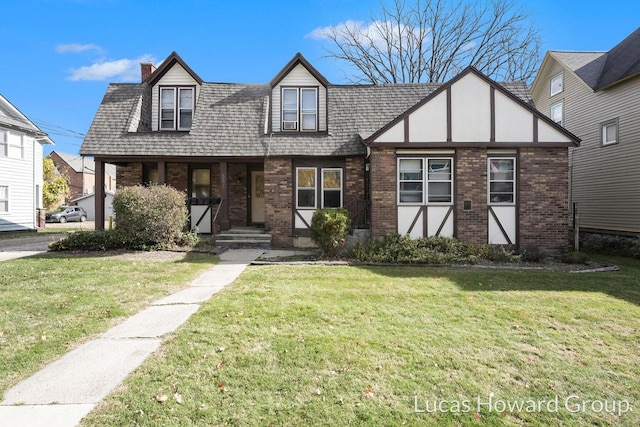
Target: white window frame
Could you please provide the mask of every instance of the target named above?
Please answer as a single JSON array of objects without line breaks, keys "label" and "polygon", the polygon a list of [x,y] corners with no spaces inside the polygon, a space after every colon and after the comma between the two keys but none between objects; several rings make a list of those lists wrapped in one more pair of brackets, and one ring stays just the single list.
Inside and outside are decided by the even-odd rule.
[{"label": "white window frame", "polygon": [[[565,125],[564,124],[564,109],[563,100],[554,103],[550,105],[550,112],[549,116],[551,119],[553,121],[561,126]],[[556,109],[559,108],[560,112],[560,121],[555,120],[554,115],[554,110]]]},{"label": "white window frame", "polygon": [[[600,130],[601,146],[605,146],[617,144],[619,141],[619,123],[617,118],[600,124]],[[613,140],[607,140],[607,129],[611,127],[615,127],[615,136]]]},{"label": "white window frame", "polygon": [[0,157],[8,157],[9,151],[8,135],[8,131],[4,130],[0,130]]},{"label": "white window frame", "polygon": [[[565,73],[561,72],[550,78],[549,83],[550,97],[551,97],[559,93],[563,92],[564,88],[564,74]],[[554,89],[554,84],[558,84],[559,82],[558,88],[557,86],[555,91]]]},{"label": "white window frame", "polygon": [[[516,205],[517,187],[517,163],[515,157],[496,156],[487,158],[487,201],[488,205],[499,206],[512,206]],[[507,202],[501,201],[491,201],[491,183],[512,183],[512,201]],[[508,160],[512,161],[513,168],[512,169],[512,179],[492,179],[492,173],[502,171],[492,171],[491,165],[492,161],[503,161]],[[497,193],[508,194],[505,192],[495,192]]]},{"label": "white window frame", "polygon": [[[430,157],[398,157],[397,162],[397,205],[452,205],[454,198],[454,161],[453,157],[428,156]],[[435,184],[438,183],[448,183],[450,191],[450,201],[430,201],[429,188],[429,184]],[[450,168],[449,175],[449,179],[432,179],[429,175],[429,167],[430,161],[448,161]],[[420,161],[420,171],[421,177],[418,179],[402,179],[402,173],[401,164],[403,160],[415,160]],[[421,185],[421,191],[420,201],[402,201],[402,183],[415,183]],[[439,173],[433,171],[430,173]]]},{"label": "white window frame", "polygon": [[[318,110],[319,100],[317,87],[283,87],[281,89],[281,130],[285,132],[313,132],[318,130]],[[295,107],[285,108],[285,92],[291,92],[295,93],[296,104]],[[304,92],[313,92],[315,103],[314,108],[308,108],[304,104]],[[305,116],[313,116],[314,128],[304,128]],[[295,120],[285,120],[285,114],[291,115],[295,114]]]},{"label": "white window frame", "polygon": [[[343,168],[321,168],[320,179],[321,177],[321,183],[320,181],[322,198],[321,205],[324,209],[325,205],[325,191],[329,191],[334,192],[339,191],[340,195],[340,199],[339,206],[333,206],[330,208],[338,208],[343,206]],[[335,172],[339,172],[339,177],[340,187],[337,189],[325,189],[324,184],[324,176],[325,172]]]},{"label": "white window frame", "polygon": [[[18,139],[14,138],[14,142],[8,142],[7,153],[8,157],[15,159],[23,160],[25,157],[25,150],[24,137],[25,136],[21,135],[16,138]],[[18,155],[14,155],[14,153],[18,153]]]},{"label": "white window frame", "polygon": [[0,190],[0,214],[7,214],[9,213],[10,203],[10,189],[8,185],[0,185],[0,188],[4,188],[5,190],[4,191],[5,193],[4,196]]},{"label": "white window frame", "polygon": [[[317,168],[315,167],[296,167],[296,209],[317,209],[318,204],[317,189],[318,185],[317,181],[318,177]],[[299,170],[313,170],[314,182],[313,187],[301,187],[299,180]],[[314,193],[314,202],[313,206],[300,206],[299,201],[299,190],[312,190]]]},{"label": "white window frame", "polygon": [[[183,126],[182,123],[181,112],[187,110],[191,110],[191,119],[193,123],[196,87],[190,86],[181,87],[177,86],[161,86],[159,89],[159,119],[158,128],[162,131],[169,131],[173,130],[186,131],[190,130],[192,126]],[[191,105],[186,106],[182,104],[180,94],[184,91],[191,91],[192,95],[191,100]],[[163,108],[163,99],[164,93],[171,93],[168,99],[172,101],[172,108]],[[167,118],[163,120],[163,112],[166,110],[172,110],[171,119]],[[171,120],[171,126],[163,126],[163,122]]]}]

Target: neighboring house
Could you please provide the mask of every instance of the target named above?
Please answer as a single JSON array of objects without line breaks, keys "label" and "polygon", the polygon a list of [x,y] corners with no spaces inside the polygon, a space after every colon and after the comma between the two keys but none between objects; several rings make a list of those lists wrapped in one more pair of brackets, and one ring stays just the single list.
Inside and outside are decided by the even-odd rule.
[{"label": "neighboring house", "polygon": [[273,245],[282,248],[307,244],[312,214],[319,208],[344,207],[350,211],[355,226],[370,228],[373,238],[396,232],[415,236],[452,236],[478,244],[538,245],[541,249],[556,250],[567,245],[568,233],[567,195],[567,147],[576,146],[580,140],[532,108],[530,95],[524,82],[497,84],[470,67],[446,84],[332,85],[299,53],[266,85],[206,83],[174,52],[157,69],[142,63],[142,84],[110,84],[80,150],[82,155],[94,156],[98,172],[108,163],[116,164],[119,187],[152,182],[166,183],[187,193],[192,223],[202,231],[211,231],[211,197],[222,197],[217,223],[223,229],[238,225],[261,224],[273,237]]},{"label": "neighboring house", "polygon": [[[74,199],[69,202],[69,205],[82,207],[86,211],[87,215],[87,220],[91,221],[95,221],[95,192],[87,195]],[[108,220],[109,217],[113,217],[113,200],[114,192],[107,190],[105,193],[104,214],[104,218]]]},{"label": "neighboring house", "polygon": [[578,215],[580,230],[621,234],[640,234],[640,173],[637,168],[640,161],[640,27],[608,52],[576,52],[548,51],[531,88],[536,107],[582,139],[581,147],[570,149],[570,201]]},{"label": "neighboring house", "polygon": [[[82,156],[59,152],[60,151],[52,151],[48,157],[52,159],[57,169],[62,175],[66,177],[70,192],[69,200],[73,200],[86,195],[93,194],[95,190],[95,165],[93,159],[87,158]],[[112,165],[106,165],[104,181],[105,190],[112,192],[116,190],[116,168]]]},{"label": "neighboring house", "polygon": [[52,140],[5,98],[0,94],[0,231],[35,230],[40,227],[44,227],[44,212],[42,208],[43,168],[43,144],[53,144]]}]

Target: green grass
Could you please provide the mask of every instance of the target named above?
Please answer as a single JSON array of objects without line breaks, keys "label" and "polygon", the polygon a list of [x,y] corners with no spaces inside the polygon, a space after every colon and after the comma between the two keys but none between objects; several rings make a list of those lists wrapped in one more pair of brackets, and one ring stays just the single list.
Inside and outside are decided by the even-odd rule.
[{"label": "green grass", "polygon": [[67,253],[49,253],[0,263],[0,396],[10,387],[38,370],[46,363],[65,353],[87,339],[142,309],[151,302],[185,286],[200,272],[214,264],[215,258],[209,255],[190,255],[178,262],[141,261],[130,261],[101,256],[87,256]]},{"label": "green grass", "polygon": [[[576,425],[640,425],[640,325],[640,262],[617,259],[621,272],[580,274],[525,271],[448,268],[316,266],[264,266],[248,268],[235,283],[211,299],[114,393],[83,421],[83,426],[183,426],[356,425],[377,426],[416,425],[450,426],[467,425]],[[508,410],[486,405],[491,395],[494,403],[542,401],[542,411]],[[623,412],[627,400],[634,412],[609,413],[597,406],[565,407],[567,397],[571,404],[584,400],[606,402],[610,410]],[[445,412],[419,412],[433,409],[433,401],[446,402],[441,408],[460,410]],[[478,398],[483,405],[477,410]]]}]

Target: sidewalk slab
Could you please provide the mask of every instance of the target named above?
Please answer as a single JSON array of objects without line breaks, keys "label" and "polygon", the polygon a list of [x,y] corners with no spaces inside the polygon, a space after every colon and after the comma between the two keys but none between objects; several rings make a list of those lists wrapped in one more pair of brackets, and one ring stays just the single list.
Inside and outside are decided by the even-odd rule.
[{"label": "sidewalk slab", "polygon": [[98,339],[85,344],[65,355],[7,391],[2,405],[10,405],[25,404],[29,405],[66,404],[97,404],[160,346],[161,339],[109,340]]},{"label": "sidewalk slab", "polygon": [[187,320],[199,308],[199,304],[182,304],[178,305],[172,305],[152,306],[142,311],[109,330],[102,335],[102,338],[156,338],[173,331]]},{"label": "sidewalk slab", "polygon": [[77,405],[33,405],[11,406],[0,406],[0,426],[5,427],[68,427],[76,425],[94,408],[95,404],[81,404]]},{"label": "sidewalk slab", "polygon": [[191,287],[175,293],[153,303],[153,306],[173,304],[195,304],[205,302],[214,294],[220,291],[223,287],[205,286],[198,287]]}]

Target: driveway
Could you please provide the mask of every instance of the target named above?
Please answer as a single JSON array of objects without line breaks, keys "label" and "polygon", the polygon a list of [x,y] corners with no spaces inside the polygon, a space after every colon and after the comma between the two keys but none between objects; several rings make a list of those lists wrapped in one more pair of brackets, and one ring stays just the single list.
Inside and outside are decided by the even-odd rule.
[{"label": "driveway", "polygon": [[48,244],[65,236],[65,234],[40,234],[35,233],[32,235],[12,238],[0,239],[0,262],[2,261],[29,256],[40,253],[46,252],[48,249]]}]

